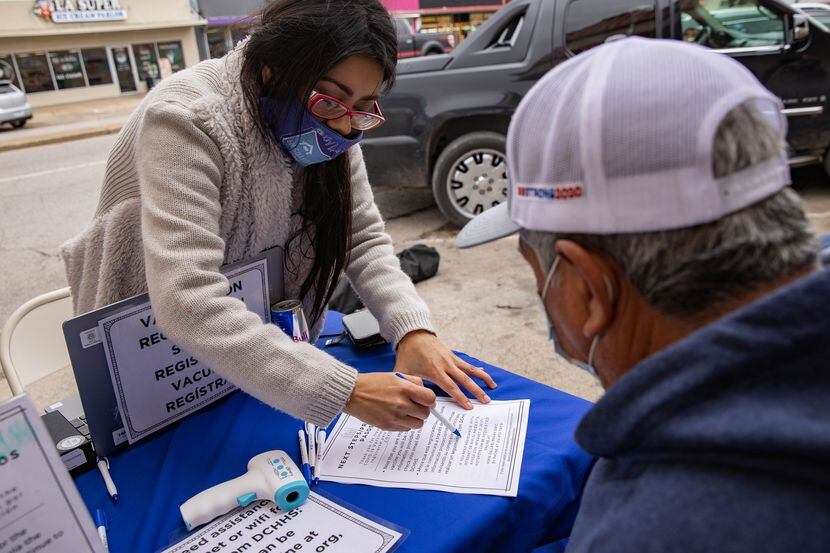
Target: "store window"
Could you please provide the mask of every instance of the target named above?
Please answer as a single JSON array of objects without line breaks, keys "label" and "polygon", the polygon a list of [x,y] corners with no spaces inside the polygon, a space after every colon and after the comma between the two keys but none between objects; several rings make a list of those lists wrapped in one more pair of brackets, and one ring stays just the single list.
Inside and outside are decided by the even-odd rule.
[{"label": "store window", "polygon": [[616,35],[625,36],[639,36],[652,38],[656,37],[656,14],[654,2],[639,0],[574,0],[567,5],[565,21],[566,45],[572,53],[579,53],[604,43],[609,38]]},{"label": "store window", "polygon": [[14,62],[11,55],[0,55],[0,81],[9,81],[16,85],[19,84],[14,66]]},{"label": "store window", "polygon": [[49,55],[58,89],[68,89],[72,88],[85,87],[86,83],[82,66],[80,50],[68,50],[51,52],[50,51]]},{"label": "store window", "polygon": [[143,44],[133,45],[133,51],[140,81],[145,81],[149,78],[156,79],[160,77],[160,71],[155,44]]},{"label": "store window", "polygon": [[92,49],[86,49],[82,50],[82,57],[87,75],[87,79],[90,86],[109,84],[113,83],[109,61],[106,52],[105,48],[96,48]]},{"label": "store window", "polygon": [[732,0],[728,1],[710,0],[699,0],[694,2],[681,2],[681,30],[683,40],[716,49],[747,48],[785,45],[785,23],[782,15],[771,11],[757,0]]},{"label": "store window", "polygon": [[206,33],[207,37],[209,53],[212,58],[219,58],[228,53],[229,49],[228,41],[227,40],[226,27],[216,27],[212,28],[208,28]]},{"label": "store window", "polygon": [[23,54],[15,54],[15,58],[17,62],[20,78],[25,92],[30,93],[56,90],[50,71],[46,54],[42,53],[25,53]]},{"label": "store window", "polygon": [[158,43],[159,67],[162,68],[162,77],[166,76],[165,71],[162,64],[166,64],[165,60],[169,61],[171,71],[176,72],[185,69],[184,57],[181,42],[176,41],[174,42]]}]

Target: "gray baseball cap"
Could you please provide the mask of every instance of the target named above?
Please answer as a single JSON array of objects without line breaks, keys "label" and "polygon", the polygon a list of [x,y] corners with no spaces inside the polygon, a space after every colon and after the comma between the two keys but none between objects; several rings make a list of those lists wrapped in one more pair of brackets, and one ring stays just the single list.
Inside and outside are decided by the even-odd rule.
[{"label": "gray baseball cap", "polygon": [[[599,46],[562,63],[542,78],[522,100],[511,122],[507,138],[507,157],[511,181],[507,202],[483,212],[462,229],[455,243],[463,249],[513,234],[523,228],[551,232],[611,234],[668,230],[708,223],[771,196],[791,183],[785,147],[786,121],[781,112],[782,103],[739,62],[702,46],[676,41],[631,37]],[[781,154],[719,180],[713,173],[713,153],[716,131],[724,118],[736,106],[750,102],[781,136]]]}]

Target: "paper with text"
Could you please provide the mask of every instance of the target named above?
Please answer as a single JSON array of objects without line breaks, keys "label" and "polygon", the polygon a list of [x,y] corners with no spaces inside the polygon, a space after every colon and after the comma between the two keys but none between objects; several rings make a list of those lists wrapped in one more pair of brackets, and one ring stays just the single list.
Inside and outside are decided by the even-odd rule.
[{"label": "paper with text", "polygon": [[387,487],[436,490],[458,493],[493,495],[513,497],[517,495],[527,428],[530,400],[494,401],[487,405],[474,402],[475,409],[467,412],[449,398],[438,398],[436,408],[460,430],[461,438],[455,436],[433,416],[429,417],[422,429],[403,433],[383,431],[345,414],[341,415],[328,439],[319,470],[321,480]]},{"label": "paper with text", "polygon": [[69,552],[103,552],[104,550],[90,516],[57,452],[53,441],[28,397],[24,394],[0,405],[0,552],[17,552],[62,553]]},{"label": "paper with text", "polygon": [[161,553],[234,553],[239,551],[308,552],[388,553],[395,550],[404,538],[404,534],[387,523],[365,517],[327,498],[313,492],[302,506],[288,512],[281,511],[271,501],[258,501],[215,520]]}]

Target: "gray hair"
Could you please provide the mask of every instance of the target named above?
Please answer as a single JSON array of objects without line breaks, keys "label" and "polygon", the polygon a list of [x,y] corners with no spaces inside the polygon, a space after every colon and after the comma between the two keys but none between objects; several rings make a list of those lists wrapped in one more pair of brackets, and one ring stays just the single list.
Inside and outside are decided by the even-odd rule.
[{"label": "gray hair", "polygon": [[[817,264],[819,247],[803,209],[799,196],[788,187],[768,198],[714,222],[684,229],[654,232],[609,235],[565,234],[523,230],[521,236],[538,254],[544,270],[549,270],[555,257],[555,242],[562,239],[571,240],[590,250],[604,253],[615,261],[638,291],[654,308],[669,316],[690,320],[715,314],[724,303],[739,299],[760,286],[799,274]],[[749,103],[734,108],[724,119],[716,133],[713,167],[716,178],[724,177],[780,154],[784,147],[778,134]]]}]

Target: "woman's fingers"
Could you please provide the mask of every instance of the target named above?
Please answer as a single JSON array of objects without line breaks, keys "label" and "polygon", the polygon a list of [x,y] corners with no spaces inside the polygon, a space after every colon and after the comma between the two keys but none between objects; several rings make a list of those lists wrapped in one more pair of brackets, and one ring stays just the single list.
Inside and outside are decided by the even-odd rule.
[{"label": "woman's fingers", "polygon": [[463,371],[460,368],[453,366],[448,372],[453,379],[465,388],[476,397],[477,400],[482,403],[488,403],[491,401],[489,397],[479,385]]},{"label": "woman's fingers", "polygon": [[479,379],[485,382],[489,389],[495,389],[497,385],[494,380],[483,368],[474,366],[464,361],[456,356],[455,358],[456,366],[468,375]]},{"label": "woman's fingers", "polygon": [[[449,370],[440,377],[434,380],[435,383],[461,406],[466,409],[469,410],[473,409],[472,404],[465,394],[461,390],[454,380]],[[464,374],[453,366],[452,369],[463,375]]]},{"label": "woman's fingers", "polygon": [[406,416],[388,424],[383,430],[398,432],[407,432],[411,430],[417,430],[422,428],[425,422],[424,420],[416,417]]},{"label": "woman's fingers", "polygon": [[412,403],[408,408],[406,412],[407,418],[417,419],[423,422],[429,417],[430,413],[429,407]]}]

